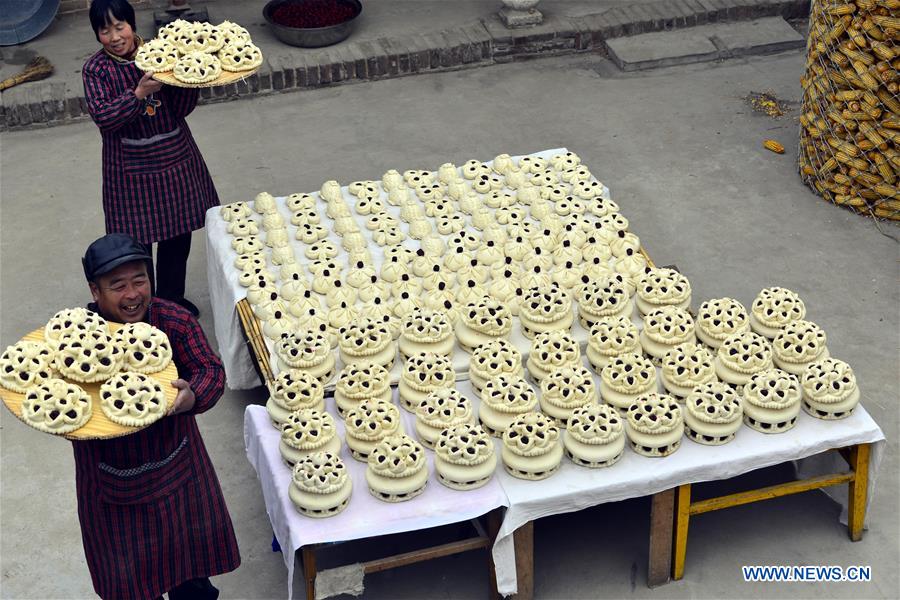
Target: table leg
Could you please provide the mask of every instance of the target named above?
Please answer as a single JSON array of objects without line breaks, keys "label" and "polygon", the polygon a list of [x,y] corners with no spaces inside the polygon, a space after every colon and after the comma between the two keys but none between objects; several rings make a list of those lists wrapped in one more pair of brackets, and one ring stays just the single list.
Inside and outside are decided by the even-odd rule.
[{"label": "table leg", "polygon": [[489,575],[489,596],[490,600],[499,600],[500,596],[497,587],[496,570],[493,558],[493,546],[500,528],[502,519],[502,508],[497,508],[487,514],[487,533],[489,540],[489,544],[487,548]]},{"label": "table leg", "polygon": [[301,548],[301,552],[307,600],[315,600],[315,583],[317,571],[315,550],[315,546],[305,546]]},{"label": "table leg", "polygon": [[649,553],[648,574],[648,587],[652,588],[669,582],[672,565],[672,547],[675,495],[675,488],[652,495]]},{"label": "table leg", "polygon": [[684,571],[690,513],[691,493],[691,484],[686,484],[678,487],[676,506],[675,529],[675,551],[673,570],[673,579],[678,580],[682,579]]},{"label": "table leg", "polygon": [[854,478],[849,482],[848,499],[848,532],[852,541],[860,541],[862,538],[866,512],[868,472],[870,444],[864,443],[853,447],[850,454],[852,468],[854,472]]},{"label": "table leg", "polygon": [[513,532],[516,561],[517,583],[517,592],[514,600],[532,600],[534,589],[533,554],[533,521],[530,521]]}]

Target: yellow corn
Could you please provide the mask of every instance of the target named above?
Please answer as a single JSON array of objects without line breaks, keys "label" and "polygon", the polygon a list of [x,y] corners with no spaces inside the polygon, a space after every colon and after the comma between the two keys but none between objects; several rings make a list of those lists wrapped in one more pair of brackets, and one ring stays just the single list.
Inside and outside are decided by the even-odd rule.
[{"label": "yellow corn", "polygon": [[889,184],[883,182],[874,185],[873,190],[879,194],[883,197],[890,198],[900,198],[900,191],[895,187]]},{"label": "yellow corn", "polygon": [[870,18],[877,25],[885,29],[900,30],[900,18],[872,14]]},{"label": "yellow corn", "polygon": [[889,46],[883,43],[876,41],[872,42],[872,51],[882,59],[890,61],[894,58],[895,54],[894,50]]},{"label": "yellow corn", "polygon": [[870,11],[875,9],[876,4],[875,0],[856,0],[856,4],[861,10],[866,11]]},{"label": "yellow corn", "polygon": [[815,175],[816,171],[810,165],[806,164],[804,164],[801,168],[801,172],[806,175],[810,176]]},{"label": "yellow corn", "polygon": [[839,51],[853,61],[857,61],[869,66],[874,64],[875,60],[867,53],[857,51],[850,48],[845,44],[843,44],[839,47]]},{"label": "yellow corn", "polygon": [[879,89],[877,92],[877,97],[885,107],[891,112],[899,116],[900,118],[900,101],[885,90]]},{"label": "yellow corn", "polygon": [[883,183],[882,178],[867,172],[861,172],[853,178],[858,182],[869,187],[877,186],[879,184]]},{"label": "yellow corn", "polygon": [[774,140],[768,139],[763,142],[763,147],[775,153],[780,154],[784,154],[785,150],[782,144]]},{"label": "yellow corn", "polygon": [[864,93],[864,92],[860,90],[843,90],[835,93],[835,99],[841,101],[851,101],[861,99]]},{"label": "yellow corn", "polygon": [[842,53],[830,53],[829,57],[834,63],[842,67],[846,67],[850,63],[850,59],[846,55]]},{"label": "yellow corn", "polygon": [[845,120],[860,121],[873,120],[872,116],[865,112],[860,111],[856,112],[845,110],[841,112]]},{"label": "yellow corn", "polygon": [[867,35],[879,41],[884,41],[885,37],[884,33],[878,28],[870,18],[866,18],[863,22],[863,28]]},{"label": "yellow corn", "polygon": [[887,183],[893,185],[896,180],[896,174],[888,163],[888,161],[883,154],[875,152],[873,156],[873,161],[880,176]]},{"label": "yellow corn", "polygon": [[833,177],[835,182],[841,185],[848,185],[851,183],[851,179],[842,173],[835,173]]},{"label": "yellow corn", "polygon": [[892,117],[892,118],[882,120],[881,125],[887,128],[894,129],[900,129],[900,117],[895,117],[897,118]]},{"label": "yellow corn", "polygon": [[837,167],[837,160],[833,157],[827,160],[819,169],[819,175],[823,176]]},{"label": "yellow corn", "polygon": [[864,199],[871,200],[879,200],[882,198],[879,193],[871,189],[864,189],[858,191],[859,196],[863,197]]},{"label": "yellow corn", "polygon": [[858,158],[854,158],[841,151],[835,152],[834,158],[838,161],[844,164],[855,168],[862,171],[867,169],[868,163],[864,160]]},{"label": "yellow corn", "polygon": [[874,126],[866,122],[862,122],[859,126],[859,131],[870,141],[874,144],[879,147],[886,145],[886,141],[878,134]]},{"label": "yellow corn", "polygon": [[856,7],[854,4],[846,3],[847,4],[842,4],[830,6],[825,8],[825,12],[835,16],[839,16],[851,14],[856,11]]},{"label": "yellow corn", "polygon": [[825,140],[831,147],[842,152],[851,157],[857,157],[859,151],[856,147],[842,140],[840,140],[834,137],[829,137]]}]

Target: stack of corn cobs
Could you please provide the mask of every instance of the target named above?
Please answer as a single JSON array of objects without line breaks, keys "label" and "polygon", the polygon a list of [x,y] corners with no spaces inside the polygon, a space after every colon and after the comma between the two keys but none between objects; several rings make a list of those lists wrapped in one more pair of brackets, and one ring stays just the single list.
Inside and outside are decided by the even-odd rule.
[{"label": "stack of corn cobs", "polygon": [[826,199],[864,214],[900,221],[900,96],[897,91],[900,86],[900,49],[896,46],[900,35],[900,0],[857,0],[853,2],[836,2],[832,0],[814,0],[810,19],[807,70],[801,81],[804,91],[801,121],[800,169],[803,180]]}]

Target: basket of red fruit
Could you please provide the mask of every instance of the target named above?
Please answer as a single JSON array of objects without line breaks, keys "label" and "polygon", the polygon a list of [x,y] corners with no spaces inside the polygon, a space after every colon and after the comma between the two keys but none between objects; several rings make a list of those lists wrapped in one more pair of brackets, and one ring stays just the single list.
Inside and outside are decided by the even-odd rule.
[{"label": "basket of red fruit", "polygon": [[263,9],[263,15],[278,39],[289,45],[304,47],[320,47],[335,44],[347,38],[351,33],[354,22],[363,9],[359,0],[270,0]]}]

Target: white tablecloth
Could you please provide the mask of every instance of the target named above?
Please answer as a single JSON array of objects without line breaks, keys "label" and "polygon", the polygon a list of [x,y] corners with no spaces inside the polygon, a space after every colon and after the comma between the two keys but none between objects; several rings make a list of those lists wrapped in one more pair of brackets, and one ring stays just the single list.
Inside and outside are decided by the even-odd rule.
[{"label": "white tablecloth", "polygon": [[[352,458],[345,444],[340,454],[349,470],[354,489],[348,507],[336,516],[322,519],[310,518],[300,514],[287,496],[292,473],[282,460],[278,446],[281,434],[273,426],[264,407],[252,405],[245,410],[244,434],[247,456],[259,476],[266,507],[274,533],[282,549],[288,577],[288,598],[292,598],[292,585],[296,550],[308,544],[343,541],[426,529],[463,521],[477,517],[506,504],[506,498],[496,476],[483,488],[463,492],[450,489],[438,482],[433,466],[434,452],[426,451],[430,476],[424,493],[412,500],[400,503],[387,503],[376,499],[370,494],[365,477],[365,464]],[[414,416],[400,408],[406,432],[415,439]],[[337,415],[333,398],[328,398],[327,409],[333,416]],[[344,439],[344,423],[336,416],[338,435]]]},{"label": "white tablecloth", "polygon": [[[813,418],[801,411],[795,428],[783,434],[767,435],[743,426],[738,432],[734,441],[721,446],[703,446],[684,438],[679,450],[664,459],[643,457],[627,449],[622,459],[611,467],[593,470],[580,467],[565,459],[560,471],[544,482],[533,482],[516,479],[503,472],[498,476],[510,502],[493,550],[499,592],[505,596],[517,591],[513,536],[513,532],[530,521],[552,515],[578,511],[595,505],[654,494],[683,484],[726,479],[757,469],[807,457],[835,448],[874,441],[869,468],[868,503],[872,499],[879,465],[885,446],[883,433],[861,405],[846,420],[826,421]],[[806,477],[840,470],[840,466],[831,462],[834,457],[816,457],[800,463],[800,469]],[[846,495],[834,497],[846,507]]]},{"label": "white tablecloth", "polygon": [[[228,385],[231,389],[249,389],[260,384],[250,352],[245,343],[235,305],[246,296],[246,289],[239,284],[238,277],[239,273],[233,264],[238,254],[231,248],[231,237],[217,207],[209,210],[206,215],[207,271],[215,331],[222,360],[225,368]],[[302,253],[302,244],[293,238],[297,228],[289,222],[290,212],[285,205],[285,197],[277,197],[276,202],[280,212],[287,222],[287,229],[299,263],[308,264]],[[380,270],[383,256],[382,249],[371,240],[371,232],[364,227],[364,217],[354,213],[362,232],[369,240],[369,247],[376,270]],[[469,355],[457,347],[453,357],[453,363],[459,380],[467,379]],[[516,324],[510,337],[511,341],[527,356],[530,343]],[[589,333],[581,327],[576,320],[572,330],[576,338],[584,347]],[[566,147],[537,152],[529,155],[548,159],[554,155],[566,152]],[[266,340],[270,354],[270,363],[277,375],[277,364],[274,353],[274,345]],[[385,200],[385,210],[392,215],[399,218],[399,208],[389,205]],[[392,372],[392,379],[396,384],[402,365],[398,360]],[[419,242],[409,237],[403,244],[414,250],[419,248]],[[344,186],[343,191],[345,199],[351,207],[355,199]],[[329,237],[340,249],[341,239],[332,230]],[[320,211],[324,223],[330,227],[331,221],[324,213],[324,207]],[[604,186],[602,196],[609,199],[609,190]],[[401,222],[401,230],[407,231],[408,225]],[[270,265],[272,272],[277,274],[278,268]],[[338,369],[342,368],[342,364],[338,358]],[[317,197],[318,191],[312,191],[312,195]],[[344,251],[338,256],[343,261]],[[489,166],[492,161],[485,161]]]}]

